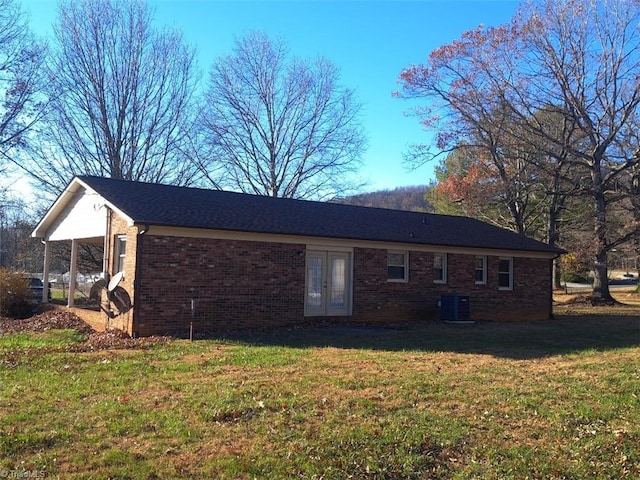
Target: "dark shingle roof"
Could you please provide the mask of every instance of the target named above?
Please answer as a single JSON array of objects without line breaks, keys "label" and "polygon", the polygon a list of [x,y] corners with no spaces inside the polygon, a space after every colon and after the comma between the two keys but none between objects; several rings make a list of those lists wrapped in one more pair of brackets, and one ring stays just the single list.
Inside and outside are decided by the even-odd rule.
[{"label": "dark shingle roof", "polygon": [[118,180],[98,177],[82,176],[77,177],[137,224],[260,233],[280,234],[399,243],[544,252],[560,254],[562,250],[512,232],[469,218],[355,206],[350,205],[260,196],[239,193]]}]

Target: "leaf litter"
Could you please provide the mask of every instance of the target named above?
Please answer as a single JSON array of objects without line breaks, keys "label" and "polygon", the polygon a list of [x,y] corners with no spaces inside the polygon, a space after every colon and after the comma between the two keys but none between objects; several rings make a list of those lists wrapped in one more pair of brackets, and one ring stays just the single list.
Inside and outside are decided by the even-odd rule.
[{"label": "leaf litter", "polygon": [[142,349],[149,348],[155,344],[169,342],[173,338],[165,336],[155,336],[140,338],[133,338],[122,330],[110,329],[100,332],[96,331],[73,312],[51,309],[25,319],[16,319],[0,317],[0,336],[19,333],[32,333],[45,332],[50,330],[67,329],[75,330],[84,336],[84,341],[68,345],[64,350],[75,351],[89,351],[115,349]]}]

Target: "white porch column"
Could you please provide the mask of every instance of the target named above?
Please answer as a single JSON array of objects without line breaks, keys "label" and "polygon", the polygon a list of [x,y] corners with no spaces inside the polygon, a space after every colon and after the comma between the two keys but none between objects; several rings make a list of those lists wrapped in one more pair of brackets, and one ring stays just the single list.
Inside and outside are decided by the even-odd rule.
[{"label": "white porch column", "polygon": [[74,299],[76,286],[77,268],[77,257],[78,243],[76,239],[72,239],[71,250],[70,272],[69,287],[68,302],[67,307],[74,307]]},{"label": "white porch column", "polygon": [[43,275],[42,279],[43,283],[42,302],[47,304],[49,296],[49,280],[50,258],[50,243],[46,240],[42,243],[44,243],[44,256]]}]

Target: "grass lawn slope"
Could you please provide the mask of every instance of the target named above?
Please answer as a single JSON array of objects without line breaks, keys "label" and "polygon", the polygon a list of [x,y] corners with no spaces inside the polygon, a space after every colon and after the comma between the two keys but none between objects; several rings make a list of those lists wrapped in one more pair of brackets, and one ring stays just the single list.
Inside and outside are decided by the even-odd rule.
[{"label": "grass lawn slope", "polygon": [[594,308],[578,302],[557,306],[557,320],[531,323],[481,323],[465,327],[432,323],[410,330],[320,329],[290,330],[274,334],[189,342],[175,340],[117,349],[82,348],[88,334],[72,329],[56,329],[39,332],[6,332],[0,336],[0,475],[15,478],[105,479],[253,478],[352,479],[628,479],[640,478],[640,303],[630,295],[623,306]]}]

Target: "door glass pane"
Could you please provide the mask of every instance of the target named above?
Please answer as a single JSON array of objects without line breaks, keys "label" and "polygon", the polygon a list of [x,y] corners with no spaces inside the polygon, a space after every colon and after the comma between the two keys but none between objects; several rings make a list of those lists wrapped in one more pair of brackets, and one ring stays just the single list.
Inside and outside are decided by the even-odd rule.
[{"label": "door glass pane", "polygon": [[308,270],[307,275],[307,305],[311,307],[320,307],[322,304],[322,269],[322,258],[318,257],[309,257],[307,263]]},{"label": "door glass pane", "polygon": [[345,276],[346,272],[346,263],[344,258],[332,258],[331,265],[331,284],[330,303],[332,307],[339,308],[344,308],[346,304],[346,296],[345,294],[346,280]]}]

